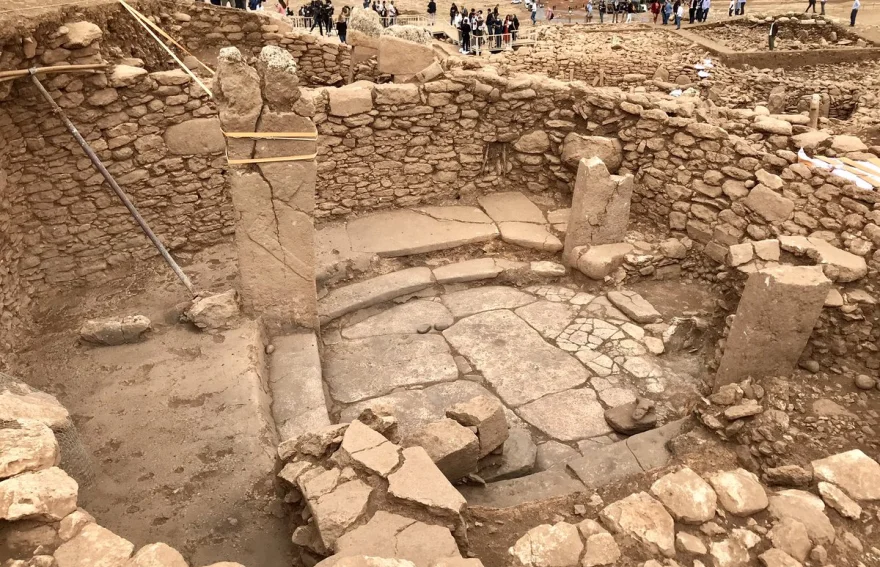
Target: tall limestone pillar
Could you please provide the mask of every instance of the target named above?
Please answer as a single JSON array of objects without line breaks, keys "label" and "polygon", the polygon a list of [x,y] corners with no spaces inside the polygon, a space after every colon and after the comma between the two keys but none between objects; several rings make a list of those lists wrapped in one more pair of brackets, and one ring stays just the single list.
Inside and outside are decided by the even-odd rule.
[{"label": "tall limestone pillar", "polygon": [[631,174],[623,176],[611,175],[602,160],[597,157],[580,159],[576,180],[574,185],[571,210],[567,227],[563,255],[564,262],[570,266],[575,265],[577,258],[572,258],[572,252],[576,247],[620,243],[624,239],[628,223],[634,182]]},{"label": "tall limestone pillar", "polygon": [[[227,151],[230,162],[229,183],[236,219],[235,237],[241,278],[242,300],[246,312],[263,317],[270,328],[287,329],[295,327],[318,328],[313,218],[316,177],[316,141],[244,137],[227,137]],[[301,98],[294,60],[288,52],[275,46],[265,46],[254,67],[247,64],[237,48],[223,48],[220,53],[215,84],[215,94],[222,126],[226,133],[316,133],[316,128],[310,117],[314,107]],[[301,160],[258,161],[267,158],[280,158],[292,156],[312,156]],[[253,163],[234,164],[235,160],[247,160]]]},{"label": "tall limestone pillar", "polygon": [[807,343],[824,305],[831,283],[818,266],[803,266],[781,265],[750,274],[747,281],[730,330],[715,381],[715,388],[751,377],[758,379],[768,376],[789,374],[793,371]]}]

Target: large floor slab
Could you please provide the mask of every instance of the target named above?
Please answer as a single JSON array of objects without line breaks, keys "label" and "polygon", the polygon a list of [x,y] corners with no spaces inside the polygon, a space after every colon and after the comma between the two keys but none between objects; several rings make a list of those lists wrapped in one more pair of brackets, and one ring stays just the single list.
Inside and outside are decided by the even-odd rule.
[{"label": "large floor slab", "polygon": [[478,199],[479,204],[495,222],[522,222],[544,224],[546,221],[541,210],[524,195],[516,191],[487,194]]},{"label": "large floor slab", "polygon": [[431,285],[434,281],[430,268],[418,267],[394,272],[335,289],[318,302],[319,315],[322,325],[345,314],[367,307],[410,293],[422,290]]},{"label": "large floor slab", "polygon": [[424,253],[452,248],[468,244],[488,241],[497,238],[500,234],[498,228],[486,217],[486,222],[461,222],[454,220],[441,220],[427,214],[409,210],[399,210],[374,214],[356,219],[348,223],[347,229],[353,250],[374,253],[384,257],[393,257]]},{"label": "large floor slab", "polygon": [[453,323],[453,318],[448,309],[439,302],[426,300],[416,300],[401,305],[395,306],[346,328],[341,332],[344,338],[353,339],[392,334],[416,334],[421,326],[441,325],[445,329]]},{"label": "large floor slab", "polygon": [[512,309],[523,306],[536,301],[535,297],[511,287],[505,286],[486,286],[467,289],[443,295],[441,299],[456,318],[464,317],[481,312],[499,309]]},{"label": "large floor slab", "polygon": [[534,329],[510,311],[500,310],[481,313],[463,319],[442,333],[452,346],[469,360],[484,376],[505,403],[512,407],[520,406],[544,396],[576,387],[586,382],[591,375],[578,361],[561,350],[546,343]]},{"label": "large floor slab", "polygon": [[318,348],[317,338],[313,332],[274,337],[273,344],[275,348],[270,365],[270,385],[272,397],[272,410],[280,440],[296,437],[308,430],[331,424],[324,396],[320,356]]},{"label": "large floor slab", "polygon": [[613,431],[604,418],[604,409],[598,400],[595,392],[587,387],[574,390],[569,390],[545,396],[518,408],[517,413],[525,420],[552,438],[561,441],[575,441],[607,434]]},{"label": "large floor slab", "polygon": [[404,439],[413,434],[427,423],[444,418],[446,409],[458,403],[466,401],[478,396],[496,397],[479,383],[467,380],[458,380],[450,383],[443,383],[417,390],[401,391],[351,405],[341,412],[341,422],[347,422],[357,418],[361,411],[367,407],[388,409],[398,420],[400,433]]},{"label": "large floor slab", "polygon": [[327,347],[324,353],[324,376],[333,399],[342,403],[351,403],[388,394],[396,388],[430,384],[455,380],[458,376],[458,370],[446,342],[438,335],[387,335],[341,342]]}]

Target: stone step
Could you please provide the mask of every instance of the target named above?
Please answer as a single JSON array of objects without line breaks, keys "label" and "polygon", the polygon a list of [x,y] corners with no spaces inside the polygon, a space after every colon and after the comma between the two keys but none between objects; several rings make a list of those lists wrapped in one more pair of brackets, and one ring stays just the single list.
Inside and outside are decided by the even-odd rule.
[{"label": "stone step", "polygon": [[587,490],[584,484],[560,470],[548,470],[522,477],[490,483],[484,486],[476,485],[469,485],[457,487],[470,506],[479,506],[491,508],[507,508],[521,505],[526,503],[537,502],[566,496]]},{"label": "stone step", "polygon": [[331,424],[324,393],[320,356],[317,337],[312,331],[290,335],[275,337],[272,342],[274,349],[269,367],[269,384],[272,396],[272,413],[281,441],[296,437],[307,431]]},{"label": "stone step", "polygon": [[321,323],[325,324],[345,314],[390,300],[400,296],[419,291],[428,287],[435,282],[431,269],[424,267],[418,267],[403,270],[380,276],[333,290],[318,302],[318,307]]}]

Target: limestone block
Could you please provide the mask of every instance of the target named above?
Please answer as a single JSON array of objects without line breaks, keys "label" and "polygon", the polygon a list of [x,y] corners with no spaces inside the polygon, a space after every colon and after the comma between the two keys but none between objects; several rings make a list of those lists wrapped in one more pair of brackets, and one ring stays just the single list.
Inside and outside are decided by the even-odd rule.
[{"label": "limestone block", "polygon": [[389,485],[388,492],[390,496],[417,505],[421,506],[434,513],[459,515],[466,505],[464,498],[450,483],[433,462],[427,452],[421,447],[411,447],[401,451],[405,462],[398,470],[388,476]]},{"label": "limestone block", "polygon": [[140,315],[134,315],[121,318],[112,318],[86,321],[80,329],[80,337],[83,341],[95,344],[112,346],[141,341],[145,332],[151,329],[151,322],[147,317]]},{"label": "limestone block", "polygon": [[184,314],[187,319],[200,329],[210,331],[228,329],[234,327],[239,316],[238,295],[234,289],[222,293],[206,295],[197,297],[186,310]]},{"label": "limestone block", "polygon": [[372,90],[368,88],[362,88],[350,85],[346,87],[333,89],[328,90],[331,115],[343,117],[369,112],[373,107]]},{"label": "limestone block", "polygon": [[575,526],[564,522],[560,522],[554,525],[544,524],[534,527],[524,535],[507,551],[515,559],[515,564],[524,567],[573,567],[579,564],[580,556],[584,549],[584,545]]},{"label": "limestone block", "polygon": [[851,497],[857,500],[874,501],[880,500],[880,465],[860,450],[855,449],[849,451],[813,461],[812,465],[816,478],[837,485]]},{"label": "limestone block", "polygon": [[61,545],[55,552],[54,556],[58,567],[118,567],[126,564],[134,549],[134,544],[98,525],[93,523],[85,526],[76,537]]},{"label": "limestone block", "polygon": [[631,536],[642,544],[649,552],[661,554],[666,557],[671,557],[675,556],[674,539],[674,521],[661,503],[655,500],[645,492],[633,494],[606,507],[601,511],[600,516],[604,524],[613,532]]},{"label": "limestone block", "polygon": [[509,431],[503,406],[498,399],[486,396],[479,396],[465,402],[456,404],[446,410],[446,415],[466,427],[476,427],[480,445],[479,458],[486,456],[503,444],[509,435]]},{"label": "limestone block", "polygon": [[126,65],[115,65],[110,75],[110,86],[115,87],[120,87],[129,86],[137,82],[149,72],[142,68]]},{"label": "limestone block", "polygon": [[176,550],[164,543],[154,543],[143,547],[131,558],[130,563],[125,567],[189,567],[182,555]]},{"label": "limestone block", "polygon": [[221,128],[219,118],[196,118],[177,124],[171,125],[165,132],[164,137],[165,143],[171,153],[178,155],[201,155],[222,153],[226,146],[226,140]]},{"label": "limestone block", "polygon": [[756,379],[776,375],[786,375],[794,369],[818,319],[831,285],[830,281],[815,267],[785,265],[766,269],[750,275],[739,303],[715,380],[715,387],[752,377]]},{"label": "limestone block", "polygon": [[408,444],[423,447],[440,470],[450,480],[457,480],[477,471],[478,461],[480,457],[480,444],[478,438],[471,430],[449,418],[427,424],[418,432],[408,439]]},{"label": "limestone block", "polygon": [[742,201],[744,205],[770,223],[781,222],[788,219],[794,209],[794,203],[789,199],[780,195],[764,185],[760,184],[752,189],[747,197]]},{"label": "limestone block", "polygon": [[20,419],[12,421],[0,421],[0,479],[6,478],[26,472],[50,468],[57,465],[60,457],[58,444],[53,433],[49,427],[39,421],[26,419]]},{"label": "limestone block", "polygon": [[633,186],[633,177],[629,175],[622,177],[610,175],[604,163],[597,157],[580,159],[573,192],[571,212],[568,220],[563,257],[571,264],[575,259],[571,257],[571,253],[577,246],[610,244],[622,242],[628,225]]},{"label": "limestone block", "polygon": [[434,59],[434,54],[431,46],[413,42],[383,34],[379,39],[379,46],[378,69],[380,73],[386,73],[394,75],[415,75],[433,63]]},{"label": "limestone block", "polygon": [[362,563],[354,564],[344,563],[353,567],[397,567],[396,561],[405,560],[411,566],[426,567],[447,561],[457,561],[450,566],[467,567],[456,562],[462,560],[454,538],[448,529],[442,526],[426,524],[407,517],[379,510],[366,524],[355,529],[340,537],[337,543],[337,555],[333,558],[343,557],[332,567],[337,567],[347,561],[351,556],[363,554],[374,560],[379,557],[394,557],[399,559],[393,560],[383,560],[377,564]]},{"label": "limestone block", "polygon": [[575,267],[591,279],[602,280],[623,264],[626,255],[633,251],[633,245],[626,243],[617,243],[586,247],[586,250],[577,248],[572,251],[572,256],[577,258]]},{"label": "limestone block", "polygon": [[93,42],[102,38],[103,33],[99,26],[87,21],[81,21],[79,22],[65,23],[63,27],[67,28],[67,32],[63,46],[69,49],[77,49],[86,47],[92,44]]},{"label": "limestone block", "polygon": [[765,509],[768,504],[767,494],[755,475],[743,469],[739,469],[732,471],[720,472],[708,477],[709,482],[713,487],[723,508],[728,512],[736,516],[747,516]]},{"label": "limestone block", "polygon": [[0,520],[14,521],[27,518],[59,521],[76,509],[78,484],[59,468],[53,467],[44,470],[24,473],[0,482]]},{"label": "limestone block", "polygon": [[572,132],[565,137],[563,142],[562,161],[571,168],[579,167],[580,160],[598,157],[605,165],[610,173],[616,173],[622,164],[623,152],[620,140],[598,136],[585,136]]},{"label": "limestone block", "polygon": [[514,148],[518,151],[531,154],[542,154],[550,148],[550,139],[546,132],[542,130],[536,130],[536,131],[525,134],[518,139],[514,144]]},{"label": "limestone block", "polygon": [[651,487],[651,493],[661,501],[676,519],[685,523],[700,524],[713,519],[715,515],[717,498],[712,488],[698,475],[689,468],[684,468],[678,472],[667,474],[656,481]]}]

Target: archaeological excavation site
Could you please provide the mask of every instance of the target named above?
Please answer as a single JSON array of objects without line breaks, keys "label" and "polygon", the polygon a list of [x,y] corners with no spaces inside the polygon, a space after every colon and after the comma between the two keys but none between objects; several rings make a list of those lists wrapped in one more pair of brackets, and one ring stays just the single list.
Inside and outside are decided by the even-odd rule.
[{"label": "archaeological excavation site", "polygon": [[[880,43],[834,16],[757,12],[677,29],[648,22],[525,26],[505,47],[465,55],[445,22],[384,26],[374,11],[356,5],[348,21],[347,43],[312,32],[291,16],[183,0],[91,0],[54,6],[14,0],[0,23],[0,567],[873,567],[880,560]],[[773,52],[766,45],[770,22],[782,23]]]}]

